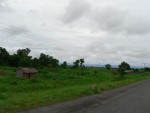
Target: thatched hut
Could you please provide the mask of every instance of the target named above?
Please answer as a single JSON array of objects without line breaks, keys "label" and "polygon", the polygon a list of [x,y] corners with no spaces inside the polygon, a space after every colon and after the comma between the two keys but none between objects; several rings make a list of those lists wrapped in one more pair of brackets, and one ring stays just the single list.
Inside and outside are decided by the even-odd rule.
[{"label": "thatched hut", "polygon": [[21,77],[28,78],[34,77],[38,71],[34,68],[18,68],[17,67],[16,72],[17,77]]},{"label": "thatched hut", "polygon": [[134,70],[126,70],[123,72],[128,73],[134,73]]}]

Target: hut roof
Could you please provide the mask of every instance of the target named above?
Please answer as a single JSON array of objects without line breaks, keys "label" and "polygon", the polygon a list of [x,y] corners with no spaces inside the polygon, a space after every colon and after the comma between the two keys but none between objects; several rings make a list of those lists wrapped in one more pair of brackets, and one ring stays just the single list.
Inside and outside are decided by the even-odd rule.
[{"label": "hut roof", "polygon": [[24,74],[25,73],[37,73],[37,70],[34,68],[17,68],[17,70],[22,70]]},{"label": "hut roof", "polygon": [[125,70],[125,73],[130,73],[134,72],[134,70]]}]

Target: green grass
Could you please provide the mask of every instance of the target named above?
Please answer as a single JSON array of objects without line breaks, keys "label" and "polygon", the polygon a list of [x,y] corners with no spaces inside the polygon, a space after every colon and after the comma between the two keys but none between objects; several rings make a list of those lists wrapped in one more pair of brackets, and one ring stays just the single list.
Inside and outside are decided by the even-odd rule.
[{"label": "green grass", "polygon": [[15,69],[10,67],[0,67],[0,69],[1,69],[5,70],[6,74],[2,76],[0,76],[0,113],[3,113],[13,111],[19,111],[29,109],[40,106],[61,102],[77,98],[83,96],[97,94],[102,92],[103,91],[123,86],[124,85],[130,84],[138,81],[150,78],[150,73],[138,73],[125,75],[124,78],[120,78],[120,76],[118,75],[112,75],[110,71],[103,69],[93,68],[79,69],[75,70],[71,69],[47,69],[49,68],[42,69],[38,69],[39,72],[35,78],[29,79],[17,78],[15,75]]}]

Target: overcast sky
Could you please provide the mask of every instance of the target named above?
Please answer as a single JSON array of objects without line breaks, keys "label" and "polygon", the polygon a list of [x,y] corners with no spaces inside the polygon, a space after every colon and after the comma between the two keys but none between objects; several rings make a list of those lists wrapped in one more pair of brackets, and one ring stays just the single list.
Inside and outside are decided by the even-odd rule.
[{"label": "overcast sky", "polygon": [[118,64],[122,61],[125,61],[132,65],[143,65],[142,63],[150,64],[150,6],[150,0],[0,0],[0,46],[6,48],[11,54],[15,53],[17,49],[26,48],[31,48],[31,56],[38,57],[40,53],[52,55],[56,58],[58,58],[61,62],[64,61],[72,62],[79,58],[85,58],[86,63],[95,64],[104,64],[108,63],[113,64]]}]

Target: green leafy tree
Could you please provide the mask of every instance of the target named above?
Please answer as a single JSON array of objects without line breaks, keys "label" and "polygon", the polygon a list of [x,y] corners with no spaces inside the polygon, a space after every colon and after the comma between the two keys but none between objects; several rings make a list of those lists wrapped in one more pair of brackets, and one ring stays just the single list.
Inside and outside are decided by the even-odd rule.
[{"label": "green leafy tree", "polygon": [[28,56],[28,54],[32,51],[28,48],[24,49],[18,49],[17,51],[17,55],[22,56]]},{"label": "green leafy tree", "polygon": [[31,50],[27,48],[25,49],[18,49],[16,54],[10,55],[9,64],[11,66],[16,67],[20,66],[23,67],[32,66],[32,59],[31,58],[33,57],[29,56],[28,56]]},{"label": "green leafy tree", "polygon": [[54,56],[50,56],[43,53],[41,53],[39,58],[39,62],[41,66],[44,66],[53,65],[51,66],[55,68],[59,66],[59,60],[58,60],[54,58],[52,57]]},{"label": "green leafy tree", "polygon": [[78,68],[80,63],[80,60],[75,60],[77,61],[73,62],[73,68]]},{"label": "green leafy tree", "polygon": [[79,60],[80,62],[80,67],[81,67],[85,66],[83,65],[85,61],[83,60],[85,59],[81,59]]},{"label": "green leafy tree", "polygon": [[53,60],[49,63],[52,64],[53,67],[56,68],[59,66],[59,60],[57,59],[51,59]]},{"label": "green leafy tree", "polygon": [[25,48],[27,49],[19,49],[17,50],[17,54],[16,54],[18,58],[19,56],[18,66],[27,67],[27,66],[31,66],[32,65],[31,62],[32,61],[31,58],[33,57],[29,56],[28,56],[31,51],[29,48]]},{"label": "green leafy tree", "polygon": [[62,68],[67,68],[67,62],[65,60],[61,65]]},{"label": "green leafy tree", "polygon": [[39,59],[38,58],[34,58],[33,60],[32,58],[32,66],[35,67],[39,67],[40,66]]},{"label": "green leafy tree", "polygon": [[18,67],[19,66],[19,62],[20,58],[17,54],[13,54],[12,56],[11,54],[9,61],[9,65],[13,67]]},{"label": "green leafy tree", "polygon": [[9,65],[9,60],[10,56],[6,49],[1,47],[0,48],[0,65]]},{"label": "green leafy tree", "polygon": [[50,65],[50,61],[54,58],[51,56],[47,55],[43,53],[41,53],[39,59],[39,61],[40,65],[44,66],[48,66],[49,63]]},{"label": "green leafy tree", "polygon": [[131,69],[129,64],[126,62],[124,61],[119,65],[118,70],[121,75],[125,74],[125,72],[124,74],[125,70],[130,70]]},{"label": "green leafy tree", "polygon": [[111,70],[111,68],[112,68],[110,64],[106,64],[105,67],[107,70]]},{"label": "green leafy tree", "polygon": [[85,61],[83,60],[85,59],[79,59],[74,62],[73,63],[73,68],[84,67],[84,65],[83,65]]}]

